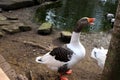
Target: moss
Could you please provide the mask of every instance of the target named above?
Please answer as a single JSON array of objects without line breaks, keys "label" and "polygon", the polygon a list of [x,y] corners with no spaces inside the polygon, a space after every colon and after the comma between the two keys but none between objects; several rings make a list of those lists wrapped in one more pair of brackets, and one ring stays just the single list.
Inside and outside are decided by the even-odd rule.
[{"label": "moss", "polygon": [[38,29],[37,33],[39,34],[46,35],[51,33],[52,31],[52,24],[47,22],[46,22],[42,24]]},{"label": "moss", "polygon": [[50,29],[52,26],[52,24],[47,22],[44,23],[40,26],[38,30]]},{"label": "moss", "polygon": [[71,36],[71,32],[67,31],[62,31],[61,33],[65,35],[66,36]]}]

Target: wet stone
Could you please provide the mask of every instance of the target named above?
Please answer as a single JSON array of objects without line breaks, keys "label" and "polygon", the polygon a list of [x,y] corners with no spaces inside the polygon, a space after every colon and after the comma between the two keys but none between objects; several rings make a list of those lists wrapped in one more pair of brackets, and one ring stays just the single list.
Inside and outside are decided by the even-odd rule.
[{"label": "wet stone", "polygon": [[3,25],[2,30],[9,34],[12,34],[20,32],[19,27],[17,26],[4,26]]},{"label": "wet stone", "polygon": [[[5,26],[2,26],[2,30],[7,33],[10,34],[12,34],[20,32],[20,31],[19,27],[22,26],[24,26],[24,24],[20,22],[10,22],[10,24]],[[12,20],[15,21],[17,20]]]},{"label": "wet stone", "polygon": [[71,34],[72,36],[71,32],[67,31],[61,31],[60,35],[60,39],[61,41],[69,43],[71,38]]},{"label": "wet stone", "polygon": [[51,34],[52,32],[52,24],[47,22],[44,23],[39,27],[37,32],[39,33],[37,34],[48,35],[46,34]]},{"label": "wet stone", "polygon": [[21,26],[19,26],[20,31],[22,31],[23,32],[32,30],[33,29],[29,26],[25,25]]},{"label": "wet stone", "polygon": [[35,5],[34,0],[0,0],[0,8],[2,8],[4,10],[12,10],[26,7]]}]

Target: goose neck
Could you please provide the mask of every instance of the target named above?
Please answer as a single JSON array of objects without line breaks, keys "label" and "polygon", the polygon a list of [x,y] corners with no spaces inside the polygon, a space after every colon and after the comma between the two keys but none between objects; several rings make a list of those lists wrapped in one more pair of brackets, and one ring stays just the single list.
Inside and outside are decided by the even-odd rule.
[{"label": "goose neck", "polygon": [[79,43],[80,33],[73,32],[72,34],[70,43],[78,43],[78,41]]}]

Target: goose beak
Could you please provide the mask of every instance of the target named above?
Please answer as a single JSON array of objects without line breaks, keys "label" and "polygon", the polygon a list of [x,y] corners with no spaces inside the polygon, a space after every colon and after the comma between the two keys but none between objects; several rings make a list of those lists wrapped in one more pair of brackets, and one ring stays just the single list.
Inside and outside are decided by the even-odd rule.
[{"label": "goose beak", "polygon": [[89,24],[94,25],[95,18],[87,18],[89,23]]}]

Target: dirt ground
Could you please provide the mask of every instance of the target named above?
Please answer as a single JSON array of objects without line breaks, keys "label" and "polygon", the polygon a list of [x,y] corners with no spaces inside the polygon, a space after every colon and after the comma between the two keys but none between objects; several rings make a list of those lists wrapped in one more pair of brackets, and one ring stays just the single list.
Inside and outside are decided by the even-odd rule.
[{"label": "dirt ground", "polygon": [[[16,10],[8,12],[4,12],[1,14],[8,15],[13,15],[17,17],[23,22],[31,26],[32,26],[32,30],[28,32],[25,32],[17,33],[13,35],[6,35],[2,38],[0,40],[0,52],[11,66],[15,69],[16,73],[26,75],[28,78],[29,76],[29,80],[57,80],[58,74],[57,72],[54,72],[48,69],[45,65],[39,64],[35,62],[35,59],[37,56],[45,54],[47,51],[43,49],[36,46],[28,45],[30,44],[25,44],[25,42],[31,42],[42,45],[43,46],[46,48],[52,48],[56,46],[60,46],[64,44],[64,43],[59,40],[59,32],[61,31],[54,30],[52,34],[50,35],[45,36],[39,35],[37,33],[37,29],[39,26],[39,24],[34,23],[33,18],[35,11],[38,6],[33,6],[35,7],[32,7]],[[86,50],[86,55],[84,59],[82,60],[72,68],[73,72],[71,75],[67,75],[67,76],[69,79],[70,80],[99,80],[102,72],[102,70],[93,59],[90,58],[90,53],[93,48],[94,45],[103,46],[104,48],[108,48],[111,37],[111,34],[103,33],[104,32],[101,32],[97,33],[82,33],[80,37],[80,39],[81,43],[85,46]],[[30,79],[30,76],[29,74],[32,74],[32,79]]]}]

